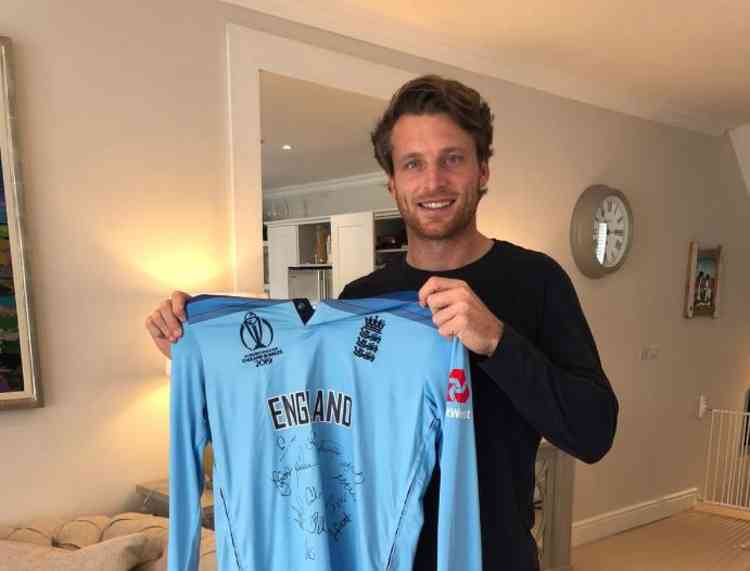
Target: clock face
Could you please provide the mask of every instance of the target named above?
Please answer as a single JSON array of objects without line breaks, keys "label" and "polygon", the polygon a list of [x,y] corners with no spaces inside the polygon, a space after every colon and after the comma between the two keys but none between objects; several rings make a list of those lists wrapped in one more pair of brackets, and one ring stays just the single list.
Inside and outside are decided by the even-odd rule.
[{"label": "clock face", "polygon": [[621,261],[626,252],[630,234],[631,222],[629,218],[629,212],[622,200],[617,195],[611,195],[604,198],[594,214],[593,229],[593,238],[596,248],[596,260],[605,267],[613,267]]}]

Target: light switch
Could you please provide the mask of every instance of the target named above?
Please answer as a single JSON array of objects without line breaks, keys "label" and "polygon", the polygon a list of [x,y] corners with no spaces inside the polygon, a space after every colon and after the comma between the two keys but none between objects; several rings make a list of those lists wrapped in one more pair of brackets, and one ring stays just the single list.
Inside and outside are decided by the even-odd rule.
[{"label": "light switch", "polygon": [[643,348],[641,354],[641,360],[645,361],[648,360],[654,360],[658,359],[660,349],[658,345],[652,344]]}]

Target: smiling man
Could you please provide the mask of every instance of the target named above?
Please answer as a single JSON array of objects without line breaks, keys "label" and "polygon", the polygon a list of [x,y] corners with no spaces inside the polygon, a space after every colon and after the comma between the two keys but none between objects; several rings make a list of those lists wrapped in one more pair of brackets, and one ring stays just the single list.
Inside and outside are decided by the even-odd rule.
[{"label": "smiling man", "polygon": [[[476,227],[476,210],[487,190],[493,131],[491,109],[476,91],[460,83],[435,76],[423,76],[407,83],[395,94],[372,135],[376,158],[388,176],[388,190],[397,204],[407,228],[408,250],[406,258],[346,285],[341,298],[365,298],[405,290],[417,290],[420,302],[430,308],[441,335],[459,338],[470,351],[481,516],[483,569],[495,571],[535,571],[539,565],[536,544],[532,536],[535,456],[542,437],[584,462],[596,462],[612,447],[619,405],[601,365],[597,349],[569,276],[551,257],[482,234]],[[177,291],[148,317],[145,323],[158,347],[168,356],[171,342],[179,338],[187,295]],[[439,474],[435,474],[424,499],[425,519],[414,567],[418,571],[436,570],[437,495]]]},{"label": "smiling man", "polygon": [[[573,287],[564,270],[548,256],[484,236],[476,227],[476,210],[487,189],[493,130],[491,110],[479,93],[461,83],[429,75],[407,83],[394,96],[372,135],[376,158],[389,177],[388,190],[394,198],[407,226],[408,252],[406,259],[347,285],[341,297],[366,297],[402,290],[418,290],[420,301],[429,306],[441,334],[458,337],[471,352],[482,533],[483,567],[488,570],[530,571],[538,569],[538,553],[531,531],[534,521],[533,498],[535,456],[542,436],[578,458],[591,463],[601,458],[612,445],[619,406],[601,365],[597,350]],[[435,546],[438,474],[425,496],[425,527],[419,543],[415,569],[423,571],[436,569]]]}]

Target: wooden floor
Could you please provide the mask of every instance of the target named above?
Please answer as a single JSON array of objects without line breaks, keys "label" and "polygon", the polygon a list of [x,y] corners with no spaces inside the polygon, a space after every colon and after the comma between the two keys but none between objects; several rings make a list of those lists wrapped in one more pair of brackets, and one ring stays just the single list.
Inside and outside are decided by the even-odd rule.
[{"label": "wooden floor", "polygon": [[718,510],[691,509],[660,521],[615,535],[609,538],[574,548],[572,556],[573,571],[750,571],[750,522],[746,516],[728,517],[725,513],[711,513]]}]

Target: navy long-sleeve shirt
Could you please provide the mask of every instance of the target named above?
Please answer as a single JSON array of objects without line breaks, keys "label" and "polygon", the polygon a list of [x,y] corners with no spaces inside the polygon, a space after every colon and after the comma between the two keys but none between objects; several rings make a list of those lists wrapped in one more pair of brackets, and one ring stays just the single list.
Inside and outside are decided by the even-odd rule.
[{"label": "navy long-sleeve shirt", "polygon": [[[456,270],[431,272],[415,269],[402,260],[348,284],[341,294],[342,298],[370,297],[401,290],[417,290],[433,275],[465,281],[495,316],[504,323],[503,336],[492,357],[470,355],[474,384],[474,399],[482,536],[483,568],[489,571],[530,571],[538,569],[538,553],[531,531],[534,521],[533,499],[535,458],[542,436],[559,448],[588,463],[597,462],[610,448],[614,438],[618,409],[617,399],[603,370],[596,346],[573,286],[565,271],[549,256],[502,241],[496,241],[490,251],[477,261]],[[434,571],[436,564],[437,494],[439,474],[436,473],[425,497],[425,524],[420,538],[414,571]]]}]

